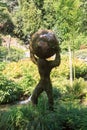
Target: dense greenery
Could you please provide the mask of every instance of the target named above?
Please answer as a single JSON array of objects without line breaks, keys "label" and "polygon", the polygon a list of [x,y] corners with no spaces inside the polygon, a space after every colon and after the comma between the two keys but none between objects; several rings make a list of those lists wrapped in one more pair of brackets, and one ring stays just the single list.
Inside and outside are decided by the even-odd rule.
[{"label": "dense greenery", "polygon": [[13,22],[12,22],[10,14],[8,8],[7,4],[0,1],[0,33],[3,32],[1,33],[8,34],[9,33],[10,35],[13,30],[14,28]]},{"label": "dense greenery", "polygon": [[22,90],[16,83],[12,81],[7,79],[7,78],[0,74],[0,104],[4,103],[2,104],[4,104],[13,102],[20,99],[20,98],[23,94]]},{"label": "dense greenery", "polygon": [[65,105],[61,103],[61,106],[59,103],[59,107],[53,112],[46,111],[45,104],[46,103],[41,102],[37,108],[33,108],[31,105],[19,108],[12,108],[7,112],[2,113],[0,114],[0,118],[2,119],[0,123],[0,128],[6,130],[11,130],[9,129],[18,130],[25,130],[23,129],[30,130],[63,130],[86,130],[87,126],[87,109],[82,107],[78,107],[76,104],[72,105],[69,103],[65,104]]},{"label": "dense greenery", "polygon": [[[20,106],[11,106],[4,112],[3,112],[1,107],[0,116],[0,129],[9,130],[11,129],[16,130],[25,130],[23,129],[29,130],[27,129],[34,130],[68,130],[66,129],[73,130],[78,130],[80,129],[85,130],[87,127],[87,111],[85,105],[83,108],[82,106],[84,102],[82,101],[86,100],[87,92],[87,88],[86,83],[83,78],[79,78],[81,77],[80,76],[78,72],[78,78],[80,79],[76,79],[73,83],[73,87],[71,87],[66,73],[69,73],[67,69],[66,70],[65,65],[69,61],[66,61],[67,57],[62,60],[65,64],[62,63],[62,70],[60,65],[60,68],[56,68],[52,71],[51,76],[53,85],[54,103],[54,112],[50,112],[48,109],[47,101],[47,97],[45,93],[42,94],[39,98],[39,102],[37,107],[32,106],[32,104]],[[38,75],[36,66],[28,59],[29,60],[22,60],[17,62],[13,62],[5,64],[6,63],[1,63],[0,68],[1,75],[0,80],[0,93],[1,91],[0,98],[0,103],[6,103],[11,102],[11,103],[20,99],[21,100],[29,96],[37,83],[39,79],[39,75]],[[85,76],[84,75],[82,71],[81,64],[87,69],[87,65],[83,62],[80,62],[78,59],[78,63],[77,65],[80,71],[82,72],[82,77]]]},{"label": "dense greenery", "polygon": [[[6,76],[4,77],[1,74],[1,85],[3,85],[3,89],[2,87],[0,87],[1,91],[4,91],[4,89],[7,93],[7,88],[9,92],[10,92],[11,87],[14,93],[13,86],[17,87],[18,85],[20,89],[21,87],[22,93],[19,91],[20,95],[22,94],[23,98],[28,97],[32,92],[32,91],[37,83],[39,79],[39,75],[38,75],[36,66],[34,66],[32,62],[29,60],[22,60],[18,62],[12,62],[5,65],[3,64],[0,66],[2,74]],[[73,89],[71,86],[70,88],[69,77],[69,66],[67,66],[68,62],[69,61],[65,59],[68,57],[64,58],[63,58],[62,62],[60,66],[61,67],[56,68],[52,71],[51,76],[53,82],[54,92],[56,92],[55,89],[56,87],[61,93],[58,95],[63,95],[62,99],[63,98],[65,98],[67,94],[69,97],[67,98],[71,98],[72,97],[76,99],[81,98],[79,97],[83,96],[82,99],[85,95],[86,98],[86,84],[84,80],[79,78],[86,76],[87,68],[87,64],[83,62],[76,59],[74,62],[75,63],[77,63],[75,67],[76,69],[75,74],[78,79],[74,81],[73,85]],[[66,82],[62,82],[63,79]],[[5,100],[2,100],[2,104],[4,101]],[[8,78],[8,80],[5,78],[6,77]],[[14,82],[14,83],[12,82],[13,80]],[[20,98],[19,98],[20,100],[22,99]],[[7,101],[10,102],[10,100]],[[55,93],[54,95],[56,96]],[[14,84],[15,83],[17,84]]]},{"label": "dense greenery", "polygon": [[17,61],[23,58],[24,56],[24,51],[21,50],[16,47],[15,49],[15,47],[11,47],[9,51],[7,47],[0,46],[0,61],[7,61],[5,60],[10,61]]},{"label": "dense greenery", "polygon": [[[26,43],[30,36],[39,29],[41,28],[45,28],[54,30],[60,41],[64,41],[63,46],[66,46],[66,49],[68,43],[71,44],[75,43],[74,44],[75,48],[79,48],[80,44],[83,44],[83,40],[84,39],[80,40],[78,38],[79,46],[75,41],[75,39],[81,35],[85,38],[86,32],[87,34],[87,29],[86,25],[87,21],[87,12],[86,10],[87,4],[85,0],[58,0],[60,1],[54,0],[56,1],[50,0],[52,1],[46,0],[39,1],[35,0],[28,0],[30,1],[24,0],[19,0],[11,1],[13,0],[8,0],[3,3],[3,1],[1,0],[0,4],[1,14],[2,14],[0,20],[1,18],[0,23],[1,29],[2,31],[4,27],[5,28],[4,32],[13,34],[12,33],[21,39]],[[65,39],[67,42],[67,43],[66,45]],[[84,43],[85,44],[87,45],[87,43]],[[3,23],[2,21],[3,19]]]},{"label": "dense greenery", "polygon": [[[0,0],[0,130],[60,130],[87,130],[87,70],[87,62],[84,62],[87,56],[87,23],[87,0]],[[9,104],[14,103],[18,101],[27,99],[32,93],[32,92],[39,80],[39,75],[36,66],[28,59],[24,59],[24,52],[20,49],[12,47],[8,48],[3,45],[3,40],[2,36],[9,35],[12,37],[16,37],[22,40],[25,44],[29,43],[31,35],[39,29],[52,29],[55,33],[59,40],[61,49],[61,63],[59,67],[53,69],[51,74],[51,78],[53,87],[54,103],[54,111],[48,111],[48,104],[47,95],[44,93],[41,94],[39,98],[39,102],[37,106],[33,106],[31,103],[29,104],[13,106],[11,105],[6,107],[5,104]],[[70,66],[69,61],[68,46],[73,51],[72,60],[72,75],[73,81],[71,86],[70,82]]]}]

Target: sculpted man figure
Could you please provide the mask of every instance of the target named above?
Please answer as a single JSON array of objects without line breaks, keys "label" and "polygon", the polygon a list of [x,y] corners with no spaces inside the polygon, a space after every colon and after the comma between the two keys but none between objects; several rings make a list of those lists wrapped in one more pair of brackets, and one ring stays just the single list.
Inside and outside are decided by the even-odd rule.
[{"label": "sculpted man figure", "polygon": [[[44,91],[45,91],[48,97],[49,109],[52,110],[53,110],[53,105],[54,103],[53,98],[52,83],[51,85],[50,73],[53,68],[60,65],[60,50],[58,41],[53,32],[49,30],[41,30],[37,32],[32,36],[30,46],[30,56],[32,61],[37,65],[40,76],[40,80],[33,92],[32,97],[31,95],[31,100],[33,104],[37,105],[38,101],[38,98],[40,94]],[[55,59],[53,60],[48,61],[47,58],[52,56],[53,55],[55,54]]]}]

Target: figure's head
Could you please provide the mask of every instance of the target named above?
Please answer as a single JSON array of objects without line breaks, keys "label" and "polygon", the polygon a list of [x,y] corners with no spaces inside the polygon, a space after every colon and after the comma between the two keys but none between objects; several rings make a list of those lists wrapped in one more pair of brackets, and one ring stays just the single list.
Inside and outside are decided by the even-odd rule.
[{"label": "figure's head", "polygon": [[31,44],[33,51],[38,57],[43,58],[48,58],[55,54],[56,53],[56,49],[57,51],[59,46],[58,45],[58,41],[54,33],[50,30],[40,30],[38,31],[34,34],[33,35],[31,38]]}]

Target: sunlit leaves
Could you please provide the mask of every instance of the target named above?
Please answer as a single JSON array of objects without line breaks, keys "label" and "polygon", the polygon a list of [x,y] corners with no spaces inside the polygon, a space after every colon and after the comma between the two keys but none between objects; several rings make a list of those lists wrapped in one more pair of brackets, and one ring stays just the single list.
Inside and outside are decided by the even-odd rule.
[{"label": "sunlit leaves", "polygon": [[79,14],[80,10],[79,9],[80,5],[80,1],[79,0],[73,1],[75,0],[68,1],[70,0],[60,0],[58,6],[59,7],[55,9],[57,9],[57,20],[56,24],[57,28],[60,28],[58,29],[62,32],[64,39],[67,39],[68,37],[67,33],[68,35],[69,33],[69,35],[73,33],[73,29],[74,31],[74,32],[78,30],[79,26],[77,25],[80,24],[79,18],[80,16],[80,12]]}]

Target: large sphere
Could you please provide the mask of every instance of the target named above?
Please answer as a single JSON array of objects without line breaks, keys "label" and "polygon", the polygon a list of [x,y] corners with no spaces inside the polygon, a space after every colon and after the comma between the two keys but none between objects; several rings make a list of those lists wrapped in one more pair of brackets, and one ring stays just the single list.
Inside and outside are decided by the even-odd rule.
[{"label": "large sphere", "polygon": [[36,54],[36,56],[38,56],[40,58],[48,58],[52,56],[56,53],[56,50],[58,50],[58,41],[55,35],[52,31],[48,30],[41,30],[39,31],[34,34],[33,35],[31,39],[31,46],[33,50],[34,54]]}]

